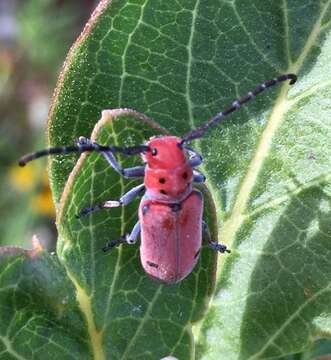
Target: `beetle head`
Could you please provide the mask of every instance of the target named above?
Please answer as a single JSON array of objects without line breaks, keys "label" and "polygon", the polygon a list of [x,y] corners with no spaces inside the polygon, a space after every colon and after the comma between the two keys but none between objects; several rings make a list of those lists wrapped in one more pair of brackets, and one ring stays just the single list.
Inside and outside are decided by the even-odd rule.
[{"label": "beetle head", "polygon": [[183,165],[185,162],[185,153],[182,147],[180,138],[175,136],[161,136],[157,137],[153,137],[145,144],[151,149],[143,154],[143,160],[147,162],[148,166],[151,168],[157,168],[168,169],[177,167]]}]

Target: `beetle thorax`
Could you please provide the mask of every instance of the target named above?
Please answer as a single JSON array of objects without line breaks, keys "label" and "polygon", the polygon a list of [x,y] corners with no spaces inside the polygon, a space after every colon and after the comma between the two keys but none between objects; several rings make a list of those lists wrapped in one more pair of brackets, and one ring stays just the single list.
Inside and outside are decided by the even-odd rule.
[{"label": "beetle thorax", "polygon": [[177,202],[181,201],[188,196],[192,189],[193,171],[186,158],[186,152],[180,145],[181,139],[174,136],[153,137],[147,144],[151,150],[144,154],[143,158],[147,163],[145,171],[145,178],[144,182],[146,187],[148,197],[157,201],[164,202]]}]

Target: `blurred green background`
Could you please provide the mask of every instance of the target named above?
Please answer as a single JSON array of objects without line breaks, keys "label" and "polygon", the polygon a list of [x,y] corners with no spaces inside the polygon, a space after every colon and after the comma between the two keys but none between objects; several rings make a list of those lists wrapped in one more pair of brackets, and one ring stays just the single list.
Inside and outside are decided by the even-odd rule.
[{"label": "blurred green background", "polygon": [[0,0],[0,166],[1,175],[0,188],[0,246],[8,245],[30,247],[32,235],[36,234],[45,248],[52,251],[55,247],[56,234],[55,223],[55,213],[48,184],[46,168],[46,161],[37,161],[24,168],[18,168],[17,161],[24,154],[45,147],[45,134],[48,111],[58,75],[68,50],[83,28],[98,1],[91,0]]}]

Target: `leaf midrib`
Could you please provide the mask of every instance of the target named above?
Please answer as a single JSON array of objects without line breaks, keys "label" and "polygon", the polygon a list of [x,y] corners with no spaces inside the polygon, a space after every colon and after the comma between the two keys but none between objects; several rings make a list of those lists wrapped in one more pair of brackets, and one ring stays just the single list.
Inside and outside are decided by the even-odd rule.
[{"label": "leaf midrib", "polygon": [[[272,145],[272,140],[282,122],[285,114],[296,102],[286,99],[289,84],[283,84],[281,90],[271,114],[266,128],[262,134],[256,151],[249,166],[237,196],[229,218],[225,221],[223,230],[224,242],[231,247],[234,242],[237,233],[243,223],[248,202],[258,176],[262,168],[264,161],[268,156]],[[299,73],[305,59],[313,47],[317,38],[320,34],[321,28],[321,22],[331,2],[331,0],[329,0],[325,5],[310,34],[296,62],[293,63],[286,72],[291,73]],[[217,271],[221,271],[224,265],[222,261]]]},{"label": "leaf midrib", "polygon": [[4,345],[8,353],[10,354],[19,360],[27,360],[27,358],[23,357],[19,354],[13,349],[12,344],[10,340],[7,336],[0,336],[0,339]]},{"label": "leaf midrib", "polygon": [[224,222],[223,231],[224,241],[231,247],[235,239],[236,234],[245,219],[244,214],[252,191],[265,160],[268,156],[272,145],[272,140],[280,125],[283,117],[289,108],[289,101],[286,100],[286,94],[288,89],[288,85],[283,85],[279,96],[272,112],[266,128],[262,134],[256,151],[250,164],[247,172],[243,180],[229,218]]},{"label": "leaf midrib", "polygon": [[64,265],[67,274],[70,280],[74,286],[76,290],[76,297],[80,308],[85,317],[87,324],[87,328],[90,340],[94,360],[104,360],[106,359],[104,351],[102,344],[103,337],[103,333],[97,330],[96,325],[94,319],[94,314],[93,314],[91,297],[87,295],[85,289],[81,287],[76,279],[69,269]]}]

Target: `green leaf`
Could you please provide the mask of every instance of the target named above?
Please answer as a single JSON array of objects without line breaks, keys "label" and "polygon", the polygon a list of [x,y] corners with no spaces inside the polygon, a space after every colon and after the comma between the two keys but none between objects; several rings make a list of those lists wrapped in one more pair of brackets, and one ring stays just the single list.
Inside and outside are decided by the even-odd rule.
[{"label": "green leaf", "polygon": [[[133,225],[136,218],[137,202],[122,210],[114,209],[110,215],[103,212],[81,220],[73,217],[80,208],[109,198],[116,199],[136,183],[118,178],[97,153],[82,157],[75,167],[77,156],[55,157],[50,163],[50,174],[55,200],[59,207],[58,227],[59,231],[58,253],[64,276],[63,285],[76,291],[78,313],[85,321],[80,338],[96,359],[156,359],[171,354],[185,360],[194,358],[205,359],[262,359],[304,351],[316,337],[329,336],[331,331],[331,292],[329,259],[331,255],[331,143],[330,71],[331,55],[331,0],[279,2],[268,0],[237,1],[213,0],[131,0],[104,0],[99,6],[69,55],[59,81],[50,115],[48,136],[50,145],[70,144],[79,136],[90,137],[103,109],[132,108],[154,119],[171,133],[182,135],[228,106],[239,95],[251,90],[259,83],[282,73],[295,72],[300,78],[291,89],[285,83],[254,100],[193,145],[204,157],[203,171],[217,211],[220,240],[232,248],[232,254],[219,260],[215,293],[207,314],[203,315],[213,283],[213,254],[206,249],[194,273],[177,286],[155,285],[142,271],[137,248],[124,246],[106,256],[100,250],[106,241],[115,238]],[[112,121],[101,120],[93,134],[98,141],[118,145],[139,143],[160,131],[137,115],[121,111],[111,115]],[[124,166],[133,165],[133,158],[120,159]],[[7,337],[2,348],[12,349]],[[192,322],[196,348],[190,336]],[[74,334],[74,325],[68,324],[69,333]],[[28,290],[29,298],[34,299],[33,293]],[[212,207],[206,211],[212,217]]]},{"label": "green leaf", "polygon": [[74,287],[56,256],[43,252],[35,239],[36,248],[29,250],[24,250],[17,248],[1,248],[0,253],[0,344],[0,359],[45,359],[45,353],[48,359],[90,359],[91,353],[84,318],[78,306]]}]

